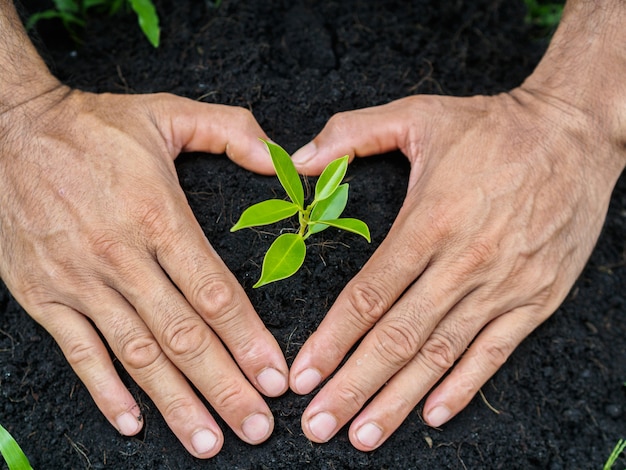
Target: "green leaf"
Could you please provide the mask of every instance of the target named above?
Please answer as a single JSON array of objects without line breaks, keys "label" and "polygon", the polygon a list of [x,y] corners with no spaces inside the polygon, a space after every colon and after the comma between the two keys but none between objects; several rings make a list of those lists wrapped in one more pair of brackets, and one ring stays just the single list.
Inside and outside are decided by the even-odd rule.
[{"label": "green leaf", "polygon": [[265,255],[263,263],[261,277],[253,287],[257,288],[272,282],[287,278],[297,272],[304,260],[306,255],[306,247],[303,238],[299,234],[289,233],[280,235],[272,244]]},{"label": "green leaf", "polygon": [[109,3],[111,3],[111,0],[83,0],[83,7],[84,11],[86,11],[93,8],[105,6]]},{"label": "green leaf", "polygon": [[318,202],[331,196],[335,191],[343,179],[347,170],[348,162],[348,154],[343,157],[335,160],[328,164],[320,176],[316,184],[314,201]]},{"label": "green leaf", "polygon": [[108,6],[108,15],[112,15],[118,12],[127,0],[107,0]]},{"label": "green leaf", "polygon": [[242,214],[240,218],[235,225],[231,228],[231,232],[244,228],[271,224],[292,216],[298,212],[298,207],[293,203],[288,201],[275,199],[271,199],[253,205],[247,208]]},{"label": "green leaf", "polygon": [[603,470],[611,470],[621,454],[626,450],[626,440],[620,438],[617,443],[603,467]]},{"label": "green leaf", "polygon": [[53,0],[55,7],[58,11],[63,12],[80,13],[80,2],[77,0]]},{"label": "green leaf", "polygon": [[27,458],[20,447],[12,436],[4,427],[0,425],[0,452],[4,458],[8,466],[9,470],[33,470]]},{"label": "green leaf", "polygon": [[29,30],[33,28],[40,20],[52,19],[56,18],[62,20],[62,21],[66,27],[70,26],[73,24],[81,27],[85,27],[85,21],[80,18],[72,13],[63,11],[58,11],[50,9],[42,12],[35,13],[29,17],[25,25],[26,29]]},{"label": "green leaf", "polygon": [[317,223],[323,224],[344,230],[363,236],[368,242],[371,242],[370,234],[368,226],[362,221],[358,219],[352,218],[338,218],[340,219],[324,220],[319,220]]},{"label": "green leaf", "polygon": [[304,190],[300,178],[294,165],[288,153],[281,147],[268,141],[264,141],[268,148],[275,169],[280,182],[290,199],[300,208],[304,211]]},{"label": "green leaf", "polygon": [[159,46],[160,38],[160,34],[159,19],[152,0],[129,0],[132,8],[138,16],[139,24],[144,34],[155,48]]},{"label": "green leaf", "polygon": [[343,212],[347,203],[349,186],[347,182],[336,188],[335,192],[329,197],[318,202],[312,209],[310,217],[310,222],[315,224],[309,226],[308,235],[320,232],[328,228],[328,225],[320,224],[315,222],[325,219],[337,219]]}]

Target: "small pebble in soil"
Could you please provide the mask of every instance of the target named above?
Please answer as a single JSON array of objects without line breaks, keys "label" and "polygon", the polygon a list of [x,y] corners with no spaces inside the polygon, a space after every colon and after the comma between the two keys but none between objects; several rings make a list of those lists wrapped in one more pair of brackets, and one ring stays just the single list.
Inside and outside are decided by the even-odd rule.
[{"label": "small pebble in soil", "polygon": [[616,419],[621,417],[622,413],[622,409],[620,405],[616,404],[607,404],[605,408],[605,413],[612,418]]},{"label": "small pebble in soil", "polygon": [[576,409],[571,408],[566,410],[565,410],[563,414],[563,418],[569,423],[575,424],[581,421],[582,415],[580,411]]}]

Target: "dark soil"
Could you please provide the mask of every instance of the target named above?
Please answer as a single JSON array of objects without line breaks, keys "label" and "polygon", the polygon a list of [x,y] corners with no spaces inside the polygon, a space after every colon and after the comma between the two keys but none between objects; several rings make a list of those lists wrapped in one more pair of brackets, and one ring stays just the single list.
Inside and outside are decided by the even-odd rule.
[{"label": "dark soil", "polygon": [[[351,448],[344,428],[328,445],[311,444],[301,433],[300,416],[310,399],[289,393],[268,401],[276,419],[274,435],[265,443],[256,447],[242,443],[224,425],[226,441],[221,454],[209,461],[196,460],[185,452],[148,398],[121,369],[122,376],[143,407],[146,429],[134,439],[120,436],[102,416],[49,335],[28,316],[0,285],[0,421],[14,434],[37,469],[176,469],[209,468],[268,469],[318,468],[322,469],[391,468],[466,469],[489,468],[600,469],[618,439],[626,436],[626,192],[626,177],[622,177],[614,194],[606,225],[589,263],[562,307],[521,345],[483,390],[460,415],[441,429],[431,429],[420,420],[421,404],[381,449],[367,454]],[[156,1],[163,28],[161,48],[154,50],[142,36],[133,14],[92,18],[83,34],[83,45],[73,44],[56,21],[40,25],[38,45],[54,72],[71,86],[98,92],[138,93],[166,91],[205,101],[248,107],[271,137],[291,152],[311,139],[335,112],[379,104],[417,92],[460,95],[502,92],[519,84],[532,70],[546,47],[524,23],[523,2],[498,0],[446,1],[285,0],[247,1],[224,0],[217,10],[207,2],[179,0],[175,2]],[[358,161],[349,168],[352,199],[346,213],[367,220],[373,232],[371,246],[350,234],[326,231],[317,238],[300,273],[290,280],[253,291],[262,256],[273,236],[249,230],[230,235],[229,228],[245,207],[281,190],[276,179],[248,173],[222,156],[192,154],[178,159],[179,178],[195,213],[211,242],[244,286],[259,313],[282,346],[289,364],[347,281],[358,271],[386,235],[402,202],[408,174],[408,164],[398,153]],[[30,10],[47,2],[29,2]]]}]

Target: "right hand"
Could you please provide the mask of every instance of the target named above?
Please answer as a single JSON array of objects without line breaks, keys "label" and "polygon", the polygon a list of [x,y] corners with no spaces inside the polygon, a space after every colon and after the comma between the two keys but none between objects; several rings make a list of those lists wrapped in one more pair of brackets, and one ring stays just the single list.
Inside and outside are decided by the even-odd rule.
[{"label": "right hand", "polygon": [[259,138],[267,138],[250,113],[240,108],[205,104],[165,94],[132,96],[86,94],[60,87],[0,115],[0,276],[24,309],[52,335],[104,415],[124,435],[134,435],[143,427],[139,407],[120,379],[98,330],[133,379],[150,396],[179,440],[195,457],[206,458],[219,453],[224,435],[187,380],[195,386],[239,437],[252,445],[264,441],[272,432],[274,418],[259,392],[276,397],[287,390],[288,368],[278,345],[255,312],[243,290],[207,241],[189,206],[178,181],[173,161],[181,151],[225,152],[238,164],[261,173],[272,173],[272,164]]}]

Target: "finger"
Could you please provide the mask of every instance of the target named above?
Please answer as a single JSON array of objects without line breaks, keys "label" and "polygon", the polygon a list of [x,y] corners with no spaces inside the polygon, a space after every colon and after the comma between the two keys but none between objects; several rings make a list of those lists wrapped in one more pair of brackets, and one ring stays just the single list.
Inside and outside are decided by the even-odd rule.
[{"label": "finger", "polygon": [[121,434],[129,436],[137,434],[142,429],[142,422],[141,411],[133,397],[121,381],[114,367],[109,354],[97,333],[84,315],[66,306],[59,304],[48,304],[41,308],[46,312],[34,312],[33,317],[38,319],[59,345],[70,365],[84,384],[100,410],[108,420]]},{"label": "finger", "polygon": [[98,299],[98,303],[92,303],[87,300],[83,310],[94,322],[106,339],[116,357],[139,386],[148,394],[162,414],[170,428],[189,452],[199,458],[209,458],[218,453],[223,443],[222,431],[182,374],[168,359],[147,326],[128,302],[117,293],[109,289],[92,290],[93,299]]},{"label": "finger", "polygon": [[[288,367],[278,343],[260,319],[240,285],[211,246],[199,227],[195,222],[180,221],[186,226],[175,231],[178,235],[173,243],[161,245],[157,251],[158,261],[192,306],[219,336],[245,374],[258,390],[268,396],[278,396],[284,393],[288,387]],[[187,220],[195,220],[189,212]]]},{"label": "finger", "polygon": [[514,310],[493,320],[480,334],[463,355],[452,371],[436,389],[430,394],[424,406],[424,419],[430,426],[439,427],[465,408],[470,401],[489,379],[494,375],[510,356],[513,351],[547,316],[537,305],[528,305]]},{"label": "finger", "polygon": [[189,452],[199,458],[208,458],[218,453],[223,443],[223,437],[219,427],[178,369],[169,361],[145,323],[128,303],[118,294],[102,292],[97,298],[101,299],[101,303],[92,306],[89,313],[98,328],[106,338],[115,355],[140,387],[147,393],[161,412],[169,427]]},{"label": "finger", "polygon": [[[372,329],[346,363],[315,397],[303,414],[303,429],[308,438],[321,443],[328,439],[363,407],[366,401],[371,397],[392,377],[416,357],[428,350],[424,345],[433,340],[433,331],[447,313],[454,309],[460,299],[469,294],[475,287],[469,283],[461,284],[443,266],[439,269],[432,268],[425,272],[422,277]],[[432,289],[433,284],[441,287]],[[459,354],[465,346],[459,348]],[[441,359],[435,355],[435,361]],[[420,381],[424,378],[417,375]]]},{"label": "finger", "polygon": [[[193,383],[225,421],[242,440],[252,444],[260,443],[269,437],[273,428],[273,420],[270,410],[264,400],[245,378],[218,337],[190,305],[157,264],[151,265],[140,260],[126,261],[124,286],[114,282],[114,286],[136,309],[147,328],[145,333],[136,328],[121,350],[122,360],[129,364],[130,372],[156,403],[170,426],[182,428],[182,434],[176,434],[184,442],[189,442],[190,418],[202,405],[186,381],[185,376]],[[114,266],[120,266],[120,260],[128,257],[123,248],[113,256],[120,258],[108,263]],[[168,392],[162,391],[165,381],[172,390]],[[203,409],[203,419],[209,420],[208,412]],[[152,339],[146,333],[151,332]]]},{"label": "finger", "polygon": [[226,153],[231,160],[249,170],[264,174],[274,174],[274,169],[267,148],[260,139],[268,140],[267,136],[258,124],[252,113],[244,108],[238,107],[203,103],[167,94],[156,95],[163,100],[161,113],[157,113],[158,125],[170,146],[170,153],[174,158],[181,152],[201,151],[217,154]]},{"label": "finger", "polygon": [[[440,244],[436,239],[439,230],[432,226],[436,217],[426,217],[423,223],[424,230],[417,234],[409,225],[406,213],[412,213],[411,217],[420,220],[419,208],[412,210],[405,206],[401,210],[387,237],[362,269],[345,287],[317,329],[304,344],[292,365],[290,373],[290,384],[293,391],[300,394],[310,393],[326,377],[334,370],[352,347],[392,306],[407,288],[432,261],[431,257]],[[430,305],[414,306],[426,310],[435,309],[444,292],[454,292],[440,287],[441,283],[437,278],[431,287],[433,300]]]},{"label": "finger", "polygon": [[[435,427],[439,426],[463,409],[486,381],[497,371],[515,348],[531,331],[528,308],[521,308],[498,317],[487,326],[464,355],[467,346],[480,330],[482,314],[478,303],[470,301],[462,304],[461,308],[457,309],[443,320],[412,361],[393,377],[352,423],[350,430],[350,440],[357,449],[368,451],[377,448],[398,428],[418,403],[452,366],[457,359],[463,355],[450,374],[429,398],[425,410],[426,422]],[[476,357],[475,349],[481,351]],[[466,367],[468,358],[471,364]]]},{"label": "finger", "polygon": [[407,156],[410,136],[409,123],[414,128],[419,116],[417,112],[418,108],[412,104],[415,98],[404,98],[384,105],[339,113],[332,116],[321,132],[309,143],[294,153],[292,158],[299,172],[308,175],[317,175],[324,169],[329,162],[347,154],[351,157],[377,155],[399,149],[403,150]]},{"label": "finger", "polygon": [[[445,375],[463,353],[487,320],[494,313],[485,310],[482,302],[476,302],[476,295],[470,294],[455,306],[440,321],[406,365],[387,381],[376,396],[353,422],[350,428],[350,439],[354,446],[361,450],[371,450],[381,445],[401,424],[427,392]],[[412,334],[407,330],[406,335]]]}]

